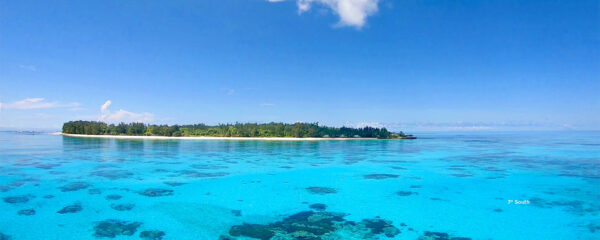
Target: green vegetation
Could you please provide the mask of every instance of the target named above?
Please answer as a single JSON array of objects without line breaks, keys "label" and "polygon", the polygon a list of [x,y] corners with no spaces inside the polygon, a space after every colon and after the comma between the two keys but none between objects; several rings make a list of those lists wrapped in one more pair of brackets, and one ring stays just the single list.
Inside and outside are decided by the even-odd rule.
[{"label": "green vegetation", "polygon": [[71,121],[64,124],[62,132],[69,134],[104,135],[124,135],[147,136],[200,136],[223,137],[297,137],[301,138],[306,137],[346,137],[379,138],[385,139],[392,138],[402,138],[406,136],[402,132],[398,133],[392,133],[384,128],[375,128],[371,127],[355,128],[342,127],[340,128],[321,126],[316,123],[296,123],[292,124],[278,123],[268,123],[264,124],[250,123],[223,124],[216,126],[210,126],[202,124],[186,125],[149,125],[142,123],[133,123],[107,124],[102,122],[90,121]]}]

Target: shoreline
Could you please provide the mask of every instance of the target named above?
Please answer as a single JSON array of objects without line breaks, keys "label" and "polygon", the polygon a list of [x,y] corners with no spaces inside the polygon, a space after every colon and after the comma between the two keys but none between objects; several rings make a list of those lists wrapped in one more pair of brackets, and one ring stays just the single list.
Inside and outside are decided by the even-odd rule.
[{"label": "shoreline", "polygon": [[284,137],[209,137],[205,136],[193,137],[179,137],[157,136],[141,136],[119,135],[97,135],[75,134],[69,134],[57,132],[50,135],[54,135],[70,137],[93,138],[121,139],[140,140],[250,140],[273,141],[324,141],[335,140],[339,141],[358,140],[387,140],[389,139],[366,138],[318,138],[314,137],[306,138]]}]

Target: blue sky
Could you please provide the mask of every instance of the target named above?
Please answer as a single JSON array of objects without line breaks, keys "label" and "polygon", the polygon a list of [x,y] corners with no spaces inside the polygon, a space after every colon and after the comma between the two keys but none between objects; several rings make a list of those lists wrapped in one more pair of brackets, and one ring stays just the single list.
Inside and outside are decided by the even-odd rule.
[{"label": "blue sky", "polygon": [[67,120],[142,121],[153,123],[198,123],[295,121],[318,122],[329,125],[372,125],[411,131],[442,130],[521,130],[600,129],[600,1],[476,1],[304,0],[152,1],[0,1],[0,129],[57,129]]}]

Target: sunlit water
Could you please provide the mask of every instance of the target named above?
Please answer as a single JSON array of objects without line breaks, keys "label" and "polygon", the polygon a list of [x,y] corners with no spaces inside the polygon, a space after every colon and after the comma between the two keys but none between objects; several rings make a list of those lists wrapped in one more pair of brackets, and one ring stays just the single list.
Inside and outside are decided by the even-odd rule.
[{"label": "sunlit water", "polygon": [[[129,239],[248,239],[247,235],[258,234],[265,239],[294,239],[366,239],[450,239],[454,237],[477,239],[600,239],[600,132],[541,133],[422,134],[418,140],[382,140],[295,142],[281,141],[241,141],[185,140],[179,141],[90,139],[0,132],[0,231],[5,238],[20,239],[96,239],[100,238]],[[305,227],[295,232],[292,226]]]}]

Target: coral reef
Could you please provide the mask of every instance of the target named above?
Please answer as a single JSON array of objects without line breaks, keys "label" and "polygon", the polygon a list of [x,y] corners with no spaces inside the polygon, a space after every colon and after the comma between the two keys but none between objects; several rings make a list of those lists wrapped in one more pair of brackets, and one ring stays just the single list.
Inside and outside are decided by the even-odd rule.
[{"label": "coral reef", "polygon": [[5,197],[3,198],[4,202],[12,204],[23,203],[28,202],[32,196],[30,195],[21,195],[19,196]]},{"label": "coral reef", "polygon": [[399,175],[393,174],[368,174],[363,176],[364,179],[372,179],[379,180],[384,179],[395,178],[399,177]]},{"label": "coral reef", "polygon": [[169,196],[173,194],[173,190],[166,189],[152,188],[151,189],[147,189],[141,192],[139,192],[139,194],[150,197],[154,197]]},{"label": "coral reef", "polygon": [[307,187],[306,190],[313,194],[323,195],[328,194],[333,194],[337,193],[337,190],[333,188],[326,187],[322,187],[312,186],[311,187]]},{"label": "coral reef", "polygon": [[[401,233],[399,229],[393,226],[391,221],[377,218],[373,219],[365,219],[358,223],[344,219],[345,214],[321,211],[319,212],[307,211],[303,211],[284,218],[283,220],[268,224],[254,224],[244,223],[240,225],[235,225],[230,228],[229,235],[236,237],[249,237],[263,240],[276,239],[311,239],[316,240],[323,239],[345,239],[350,236],[353,239],[378,239],[382,236],[392,238]],[[226,236],[222,236],[221,239],[232,239]]]},{"label": "coral reef", "polygon": [[36,211],[33,209],[23,209],[18,211],[18,215],[23,215],[28,216],[35,215]]},{"label": "coral reef", "polygon": [[140,232],[139,236],[141,239],[150,240],[161,240],[165,235],[166,234],[162,231],[156,230],[152,230],[150,231],[144,231]]},{"label": "coral reef", "polygon": [[110,207],[115,210],[120,211],[128,211],[134,208],[135,206],[135,204],[111,204]]},{"label": "coral reef", "polygon": [[75,182],[59,187],[59,189],[63,192],[77,191],[80,190],[87,188],[91,185],[90,184],[83,182]]},{"label": "coral reef", "polygon": [[57,213],[62,214],[70,213],[74,213],[78,212],[82,210],[82,207],[80,203],[74,203],[74,204],[63,207],[62,209],[57,212]]},{"label": "coral reef", "polygon": [[130,236],[136,232],[138,227],[143,224],[140,222],[134,222],[124,221],[112,219],[108,219],[97,223],[94,228],[95,233],[94,234],[95,237],[103,237],[114,238],[119,235]]}]

